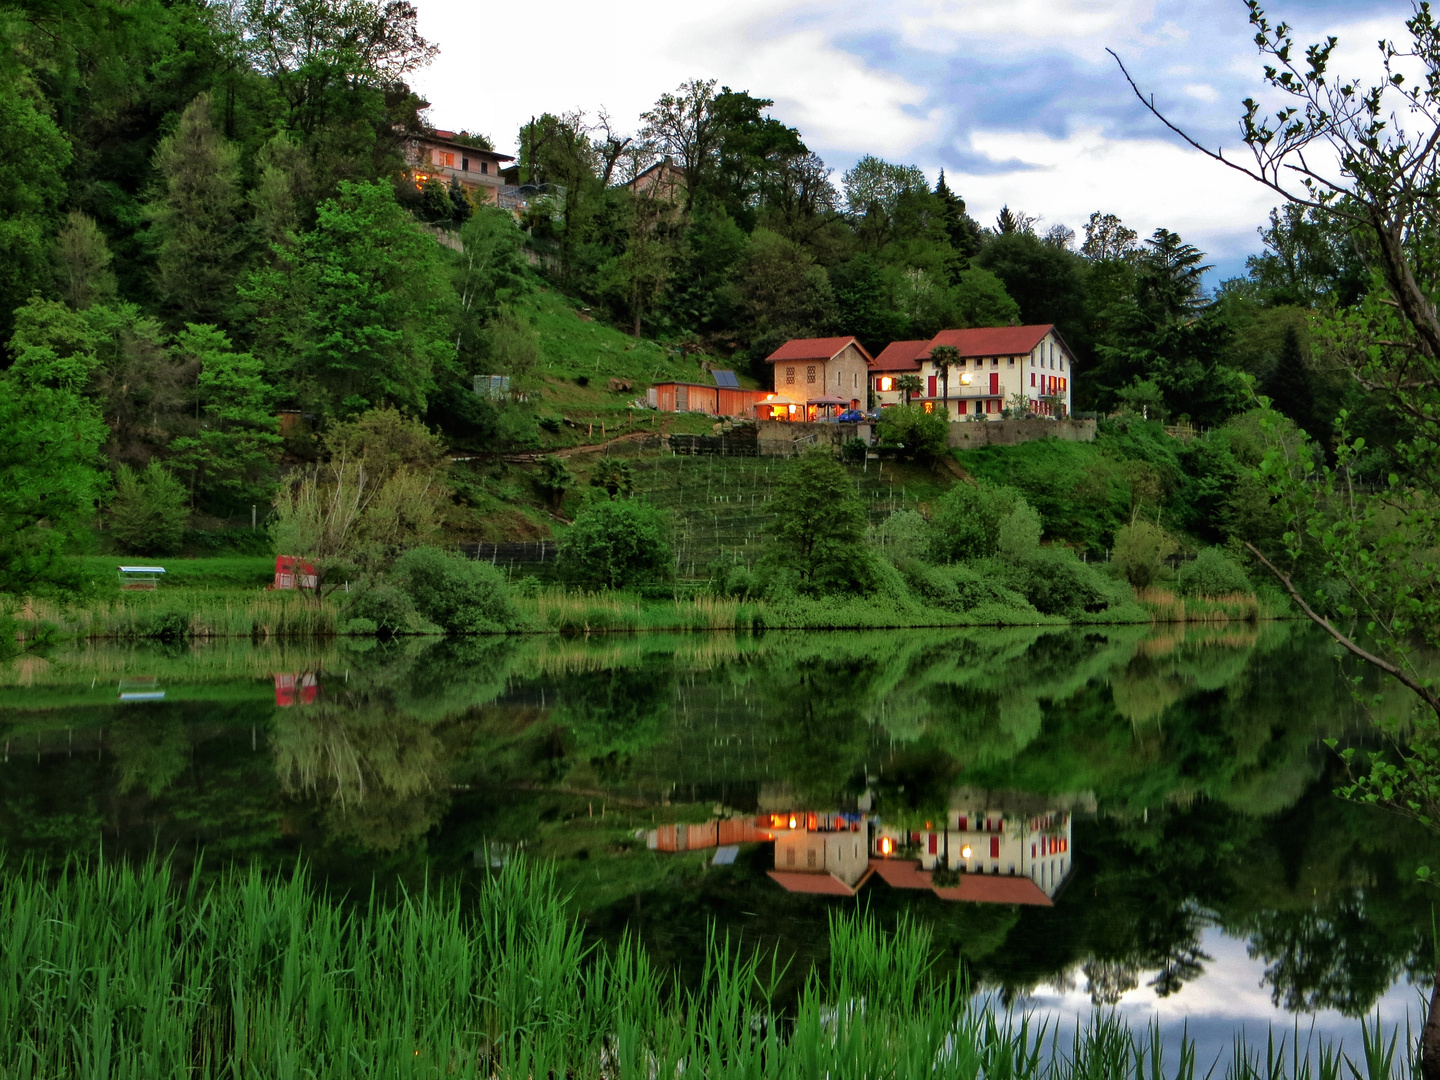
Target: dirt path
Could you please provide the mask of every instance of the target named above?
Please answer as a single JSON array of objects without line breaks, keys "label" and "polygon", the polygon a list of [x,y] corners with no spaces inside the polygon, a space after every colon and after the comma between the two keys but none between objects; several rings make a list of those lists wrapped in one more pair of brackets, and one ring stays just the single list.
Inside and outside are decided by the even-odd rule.
[{"label": "dirt path", "polygon": [[583,454],[597,453],[619,444],[642,442],[649,439],[661,437],[668,432],[671,420],[664,420],[659,429],[648,428],[609,438],[599,444],[584,444],[552,450],[533,451],[515,454],[474,455],[452,458],[456,461],[471,460],[477,457],[514,463],[532,464],[546,457],[568,458]]}]

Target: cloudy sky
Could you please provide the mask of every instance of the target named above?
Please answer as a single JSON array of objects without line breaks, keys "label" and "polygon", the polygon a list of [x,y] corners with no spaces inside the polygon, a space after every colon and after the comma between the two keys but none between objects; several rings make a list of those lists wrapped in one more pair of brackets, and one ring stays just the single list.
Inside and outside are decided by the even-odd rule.
[{"label": "cloudy sky", "polygon": [[[424,34],[442,47],[440,57],[414,83],[433,104],[431,119],[437,126],[486,132],[502,150],[512,149],[518,126],[533,113],[603,108],[629,126],[660,93],[691,77],[705,77],[776,101],[771,113],[794,127],[839,175],[865,153],[922,166],[933,179],[942,167],[980,222],[989,224],[1004,203],[1079,230],[1092,210],[1115,213],[1144,234],[1163,224],[1209,251],[1218,277],[1240,272],[1273,199],[1257,186],[1183,146],[1141,108],[1105,50],[1112,47],[1167,112],[1207,143],[1236,145],[1238,101],[1259,91],[1259,66],[1242,0],[681,0],[416,1]],[[1271,0],[1268,11],[1291,22],[1304,42],[1331,33],[1340,36],[1339,69],[1369,70],[1377,38],[1402,35],[1408,0]]]}]

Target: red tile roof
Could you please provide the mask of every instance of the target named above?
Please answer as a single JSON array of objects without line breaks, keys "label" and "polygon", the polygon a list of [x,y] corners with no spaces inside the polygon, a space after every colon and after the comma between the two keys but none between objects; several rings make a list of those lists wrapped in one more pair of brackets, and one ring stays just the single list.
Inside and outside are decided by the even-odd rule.
[{"label": "red tile roof", "polygon": [[851,336],[808,339],[794,339],[786,342],[767,358],[767,362],[815,360],[828,360],[836,356],[847,346],[853,344],[868,363],[872,363],[872,359],[855,337]]},{"label": "red tile roof", "polygon": [[890,343],[871,363],[871,370],[880,371],[896,371],[919,370],[921,353],[927,353],[931,343],[927,339],[918,341],[898,341]]},{"label": "red tile roof", "polygon": [[789,892],[822,895],[853,896],[866,882],[871,874],[868,870],[853,889],[831,874],[823,872],[802,872],[769,870],[767,874]]},{"label": "red tile roof", "polygon": [[956,347],[962,357],[989,357],[1027,354],[1054,328],[1052,324],[1040,325],[943,330],[932,339],[920,355],[920,359],[929,359],[931,349],[939,345],[950,345]]}]

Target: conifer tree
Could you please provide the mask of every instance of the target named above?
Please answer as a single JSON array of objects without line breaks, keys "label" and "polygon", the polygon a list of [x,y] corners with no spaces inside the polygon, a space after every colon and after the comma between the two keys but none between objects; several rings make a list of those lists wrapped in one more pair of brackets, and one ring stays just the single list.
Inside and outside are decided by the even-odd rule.
[{"label": "conifer tree", "polygon": [[1310,373],[1302,352],[1297,331],[1291,325],[1284,333],[1278,358],[1265,380],[1264,392],[1271,400],[1274,408],[1288,417],[1313,438],[1320,438],[1324,433],[1319,430],[1322,425],[1316,416],[1314,396]]},{"label": "conifer tree", "polygon": [[212,123],[210,94],[200,94],[183,112],[177,130],[162,140],[155,154],[155,166],[161,177],[161,191],[149,207],[156,247],[157,285],[166,309],[181,322],[225,323],[233,308],[243,243],[240,216],[239,150],[221,136]]},{"label": "conifer tree", "polygon": [[116,285],[114,273],[111,269],[112,255],[105,237],[91,217],[79,211],[71,211],[58,235],[54,257],[56,282],[67,305],[78,311],[114,297]]}]

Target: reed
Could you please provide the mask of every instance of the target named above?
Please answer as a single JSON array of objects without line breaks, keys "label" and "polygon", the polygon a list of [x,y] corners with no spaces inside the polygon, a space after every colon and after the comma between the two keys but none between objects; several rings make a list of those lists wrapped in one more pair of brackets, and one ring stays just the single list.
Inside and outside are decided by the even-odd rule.
[{"label": "reed", "polygon": [[1212,597],[1179,597],[1172,590],[1156,587],[1137,589],[1136,594],[1138,600],[1151,614],[1157,622],[1226,624],[1232,622],[1257,622],[1267,616],[1255,594],[1239,592]]},{"label": "reed", "polygon": [[[97,865],[47,876],[32,866],[5,867],[0,887],[0,1074],[9,1077],[475,1077],[516,1080],[547,1076],[614,1080],[855,1077],[1041,1080],[1195,1080],[1193,1044],[1168,1061],[1155,1027],[1136,1032],[1112,1015],[1101,1015],[1062,1043],[1059,1031],[975,1001],[956,972],[940,966],[925,928],[908,921],[886,933],[862,911],[832,918],[829,974],[811,973],[797,1001],[782,1014],[771,996],[783,973],[772,958],[712,936],[702,980],[686,989],[660,973],[633,941],[608,951],[586,946],[547,868],[513,862],[464,901],[456,890],[440,887],[382,902],[378,893],[345,902],[324,896],[301,870],[284,879],[249,870],[180,882],[163,862],[134,866]],[[1387,1080],[1412,1068],[1414,1039],[1400,1051],[1375,1022],[1357,1062],[1325,1046],[1312,1073],[1312,1055],[1272,1039],[1265,1053],[1239,1042],[1224,1074],[1230,1080],[1336,1080],[1343,1064],[1356,1080]]]}]

